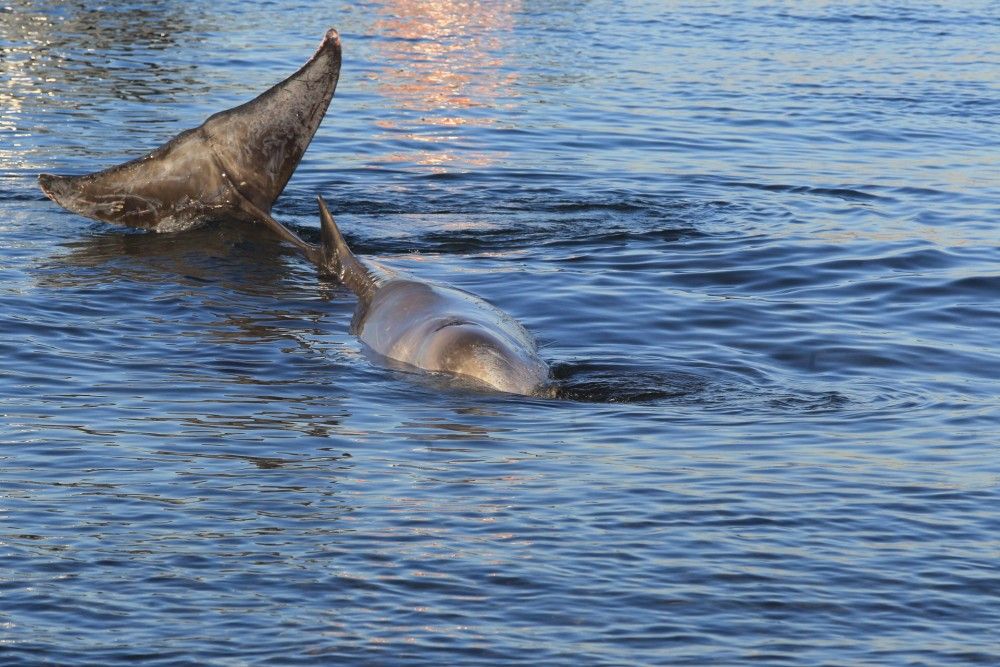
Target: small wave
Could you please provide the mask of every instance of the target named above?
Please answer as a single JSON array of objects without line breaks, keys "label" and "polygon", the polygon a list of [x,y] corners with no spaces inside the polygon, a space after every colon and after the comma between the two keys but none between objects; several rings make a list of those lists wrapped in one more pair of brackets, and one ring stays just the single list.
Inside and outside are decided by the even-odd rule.
[{"label": "small wave", "polygon": [[775,397],[768,401],[769,407],[785,412],[806,412],[810,413],[839,410],[849,403],[849,399],[844,395],[836,391],[824,391],[813,393],[804,393],[797,395],[790,395]]},{"label": "small wave", "polygon": [[953,303],[958,299],[983,299],[994,300],[1000,292],[1000,275],[972,275],[931,284],[906,286],[898,289],[897,298],[912,301],[924,301],[940,299],[948,299]]},{"label": "small wave", "polygon": [[833,197],[845,200],[862,201],[875,201],[880,200],[891,201],[891,198],[886,197],[861,190],[846,188],[824,187],[807,186],[784,184],[769,184],[746,182],[732,182],[731,187],[742,187],[774,192],[814,195],[828,197]]},{"label": "small wave", "polygon": [[429,180],[413,186],[385,191],[375,191],[350,184],[317,182],[288,189],[276,208],[278,212],[310,216],[317,215],[314,196],[321,192],[334,213],[365,215],[420,214],[437,215],[442,214],[469,215],[503,212],[521,212],[533,215],[544,213],[570,214],[607,213],[658,215],[682,212],[692,207],[702,205],[675,193],[621,188],[581,188],[576,184],[565,186],[556,184],[525,186],[519,181],[517,186],[491,182],[487,185],[468,174],[452,174],[448,183],[439,185]]},{"label": "small wave", "polygon": [[[369,198],[356,200],[342,193],[328,199],[334,212],[366,217],[370,223],[349,224],[345,231],[353,248],[360,254],[381,255],[413,252],[460,253],[490,252],[515,247],[556,247],[583,243],[599,245],[635,241],[668,242],[705,235],[696,228],[699,222],[717,215],[720,209],[730,206],[727,202],[696,202],[664,196],[617,191],[607,192],[581,199],[563,191],[562,197],[546,188],[544,192],[525,192],[516,197],[494,192],[481,201],[481,194],[465,196],[451,193],[447,202],[427,193],[407,193],[405,204]],[[318,227],[309,223],[300,224],[288,219],[289,215],[308,219],[315,216],[314,206],[304,197],[296,197],[294,202],[281,206],[275,214],[307,241],[318,242]],[[406,228],[386,228],[379,218],[409,215]]]},{"label": "small wave", "polygon": [[[0,188],[0,201],[13,202],[33,202],[46,201],[47,197],[37,187],[27,189],[13,188],[9,189],[5,188]],[[4,181],[4,175],[0,175],[0,182]]]}]

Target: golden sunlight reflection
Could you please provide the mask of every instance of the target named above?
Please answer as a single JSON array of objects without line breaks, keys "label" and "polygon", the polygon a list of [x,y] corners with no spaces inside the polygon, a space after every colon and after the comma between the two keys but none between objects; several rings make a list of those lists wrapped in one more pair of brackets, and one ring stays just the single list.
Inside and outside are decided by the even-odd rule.
[{"label": "golden sunlight reflection", "polygon": [[[455,147],[464,126],[482,127],[494,124],[497,110],[510,107],[517,76],[513,71],[505,71],[503,47],[521,4],[520,0],[491,3],[481,3],[458,0],[394,0],[378,6],[380,14],[372,29],[383,37],[376,46],[386,67],[376,78],[377,89],[401,111],[420,115],[405,127],[398,119],[383,119],[376,124],[384,130],[383,140],[412,142],[419,145],[379,156],[380,163],[415,163],[438,173],[456,169],[482,168],[504,156],[497,153],[473,152]],[[479,117],[474,113],[475,108],[487,108],[491,111]]]},{"label": "golden sunlight reflection", "polygon": [[[19,139],[31,136],[20,127],[25,98],[41,96],[41,79],[32,75],[31,66],[34,58],[28,50],[19,48],[12,42],[0,47],[0,132],[5,137],[0,143],[0,163],[7,169],[19,169],[28,167],[24,159],[24,150]],[[20,26],[12,25],[9,29],[20,29]],[[0,32],[0,36],[6,34],[6,29]]]}]

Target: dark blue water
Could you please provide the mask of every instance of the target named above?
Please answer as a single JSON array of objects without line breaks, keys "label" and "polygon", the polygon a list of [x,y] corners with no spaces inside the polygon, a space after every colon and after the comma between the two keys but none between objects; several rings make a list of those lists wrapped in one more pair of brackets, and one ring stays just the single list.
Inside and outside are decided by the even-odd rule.
[{"label": "dark blue water", "polygon": [[[1000,41],[1000,8],[991,2],[928,3],[392,2],[76,2],[7,0],[0,13],[0,664],[134,664],[917,665],[1000,664]],[[213,113],[251,98],[304,63],[330,25],[343,34],[345,67],[329,114],[274,213],[310,240],[319,234],[314,194],[323,193],[356,250],[418,275],[469,289],[506,309],[535,333],[568,398],[559,401],[477,393],[443,380],[377,365],[347,332],[355,298],[259,229],[223,223],[176,235],[139,234],[74,216],[41,196],[37,172],[84,173],[141,155]]]}]

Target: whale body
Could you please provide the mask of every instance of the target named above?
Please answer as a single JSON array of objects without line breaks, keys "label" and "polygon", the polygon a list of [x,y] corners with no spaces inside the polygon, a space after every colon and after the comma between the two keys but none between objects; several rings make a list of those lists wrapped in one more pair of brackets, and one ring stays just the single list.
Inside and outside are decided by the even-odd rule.
[{"label": "whale body", "polygon": [[351,326],[351,332],[373,351],[385,357],[426,371],[446,373],[473,380],[496,391],[526,395],[550,395],[549,368],[539,356],[536,342],[530,333],[510,315],[472,293],[450,286],[425,281],[393,270],[377,262],[360,259],[352,253],[322,198],[317,196],[321,214],[321,245],[306,253],[323,274],[334,276],[355,293],[359,301]]}]

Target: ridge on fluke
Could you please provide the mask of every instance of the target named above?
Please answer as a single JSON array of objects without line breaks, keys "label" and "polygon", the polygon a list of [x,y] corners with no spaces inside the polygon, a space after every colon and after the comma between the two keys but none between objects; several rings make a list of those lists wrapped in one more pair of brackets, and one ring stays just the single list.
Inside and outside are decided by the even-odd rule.
[{"label": "ridge on fluke", "polygon": [[296,72],[248,103],[212,115],[201,126],[182,132],[146,156],[95,173],[79,176],[39,175],[42,192],[66,209],[93,219],[161,232],[177,231],[194,227],[211,219],[228,218],[262,221],[290,242],[301,247],[302,242],[270,217],[271,207],[284,188],[301,159],[324,116],[335,91],[341,67],[341,45],[337,30],[328,30],[315,54]]}]

